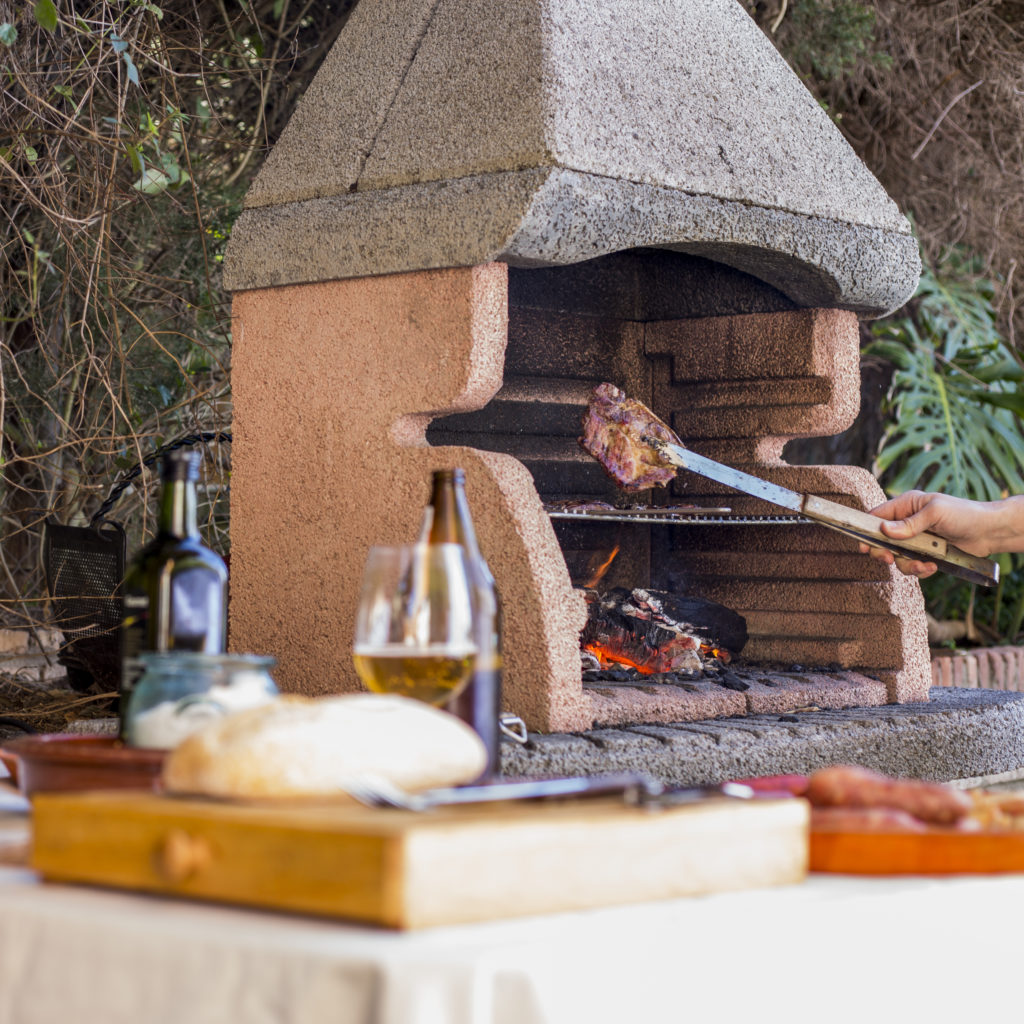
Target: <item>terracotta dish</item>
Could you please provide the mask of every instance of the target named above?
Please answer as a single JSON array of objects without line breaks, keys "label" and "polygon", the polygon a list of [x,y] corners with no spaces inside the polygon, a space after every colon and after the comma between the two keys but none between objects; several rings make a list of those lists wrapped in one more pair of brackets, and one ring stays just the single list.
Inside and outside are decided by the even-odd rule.
[{"label": "terracotta dish", "polygon": [[127,747],[114,737],[108,737],[50,734],[22,737],[4,742],[0,757],[24,795],[29,796],[39,792],[109,789],[128,789],[157,790],[166,751]]}]

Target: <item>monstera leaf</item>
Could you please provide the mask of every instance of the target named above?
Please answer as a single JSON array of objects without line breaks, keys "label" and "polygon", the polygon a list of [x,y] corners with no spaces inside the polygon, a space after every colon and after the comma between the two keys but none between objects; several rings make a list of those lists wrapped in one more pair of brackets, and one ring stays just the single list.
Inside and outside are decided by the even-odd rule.
[{"label": "monstera leaf", "polygon": [[1020,387],[1024,374],[1012,348],[999,336],[993,307],[994,287],[985,279],[965,275],[961,266],[958,273],[942,279],[926,268],[916,296],[913,316],[882,323],[875,328],[876,339],[867,352],[888,359],[896,368],[885,409],[889,421],[876,467],[890,494],[913,488],[933,490],[989,501],[1009,493],[1024,493],[1024,392]]},{"label": "monstera leaf", "polygon": [[[889,360],[896,367],[884,409],[887,421],[875,468],[890,495],[914,488],[932,490],[980,500],[994,500],[1009,494],[1024,493],[1024,374],[1018,356],[999,334],[995,309],[995,286],[956,256],[945,263],[939,275],[926,268],[908,316],[881,322],[874,327],[875,339],[866,351]],[[987,635],[1004,643],[1016,641],[1024,623],[1024,561],[1020,556],[1000,555],[1001,581],[995,591],[979,590],[941,573],[923,582],[926,604],[937,618],[973,618],[981,627],[987,619]]]}]

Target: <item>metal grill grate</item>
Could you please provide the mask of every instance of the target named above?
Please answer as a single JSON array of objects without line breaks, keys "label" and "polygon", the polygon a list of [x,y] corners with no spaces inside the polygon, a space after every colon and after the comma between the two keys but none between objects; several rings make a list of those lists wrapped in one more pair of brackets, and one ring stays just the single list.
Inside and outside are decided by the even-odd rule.
[{"label": "metal grill grate", "polygon": [[108,522],[104,528],[70,527],[47,522],[45,526],[44,551],[48,590],[53,599],[58,627],[67,634],[72,631],[76,636],[95,636],[105,634],[118,627],[120,618],[118,591],[124,575],[126,543],[124,529],[118,524]]},{"label": "metal grill grate", "polygon": [[655,508],[614,510],[594,509],[578,511],[552,508],[548,505],[547,509],[550,519],[601,522],[617,522],[650,525],[777,525],[808,524],[813,521],[801,514],[775,514],[755,515],[735,513],[723,508],[696,509],[679,512],[662,511]]}]

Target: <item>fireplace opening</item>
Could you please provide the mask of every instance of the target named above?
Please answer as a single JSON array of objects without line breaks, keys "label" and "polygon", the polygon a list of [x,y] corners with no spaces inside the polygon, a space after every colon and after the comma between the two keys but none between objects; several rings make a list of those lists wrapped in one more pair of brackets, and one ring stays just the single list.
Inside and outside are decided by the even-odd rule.
[{"label": "fireplace opening", "polygon": [[[837,434],[854,419],[859,399],[859,347],[856,315],[837,310],[806,310],[757,277],[702,257],[661,249],[634,249],[563,267],[508,267],[508,334],[502,387],[483,410],[436,418],[426,432],[431,446],[462,446],[514,455],[530,472],[574,585],[586,594],[589,614],[580,638],[582,687],[592,698],[621,699],[624,687],[650,695],[727,691],[734,699],[710,714],[750,710],[755,691],[780,711],[816,707],[815,688],[824,707],[886,703],[903,666],[899,622],[880,590],[889,571],[859,554],[854,543],[792,514],[683,471],[666,487],[638,493],[622,492],[578,443],[582,417],[595,386],[607,380],[650,407],[694,450],[761,475],[782,474],[778,482],[849,502],[834,468],[790,467],[782,460],[782,448],[794,438]],[[597,609],[611,600],[634,606],[636,593],[722,610],[743,624],[743,644],[706,634],[686,653],[680,632],[660,636],[666,650],[647,651],[644,667],[589,650]],[[600,583],[589,579],[604,562]]]}]

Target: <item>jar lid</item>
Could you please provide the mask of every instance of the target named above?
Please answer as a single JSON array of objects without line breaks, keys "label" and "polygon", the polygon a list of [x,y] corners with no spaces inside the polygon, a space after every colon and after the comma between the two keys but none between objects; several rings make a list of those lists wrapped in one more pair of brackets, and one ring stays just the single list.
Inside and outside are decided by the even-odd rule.
[{"label": "jar lid", "polygon": [[172,650],[163,652],[143,652],[138,656],[143,665],[157,667],[164,671],[172,670],[189,671],[206,671],[229,668],[269,669],[277,665],[274,656],[239,653],[210,654],[190,651]]}]

